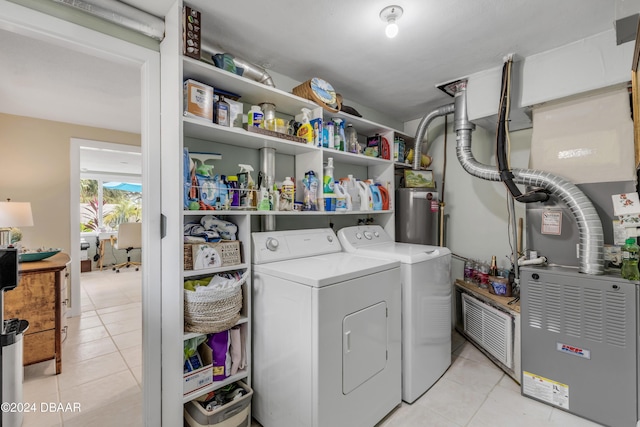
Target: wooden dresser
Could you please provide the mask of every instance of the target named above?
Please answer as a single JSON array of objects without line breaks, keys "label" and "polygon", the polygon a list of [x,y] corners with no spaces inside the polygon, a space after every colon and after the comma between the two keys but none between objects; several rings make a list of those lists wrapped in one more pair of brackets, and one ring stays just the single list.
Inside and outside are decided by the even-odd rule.
[{"label": "wooden dresser", "polygon": [[69,305],[68,291],[70,257],[63,253],[59,253],[42,261],[20,263],[19,269],[20,275],[19,287],[5,293],[5,319],[14,318],[26,319],[29,323],[29,328],[25,334],[24,341],[23,364],[28,365],[52,359],[56,359],[56,374],[61,373],[62,363],[62,344],[66,336],[66,312]]}]

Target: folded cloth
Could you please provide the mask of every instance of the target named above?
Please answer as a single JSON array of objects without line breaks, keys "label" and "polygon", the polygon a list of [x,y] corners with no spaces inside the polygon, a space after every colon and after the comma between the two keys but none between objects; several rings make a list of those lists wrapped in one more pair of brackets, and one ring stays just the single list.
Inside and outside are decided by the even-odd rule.
[{"label": "folded cloth", "polygon": [[214,231],[218,233],[222,239],[229,240],[236,240],[237,226],[233,223],[228,221],[222,220],[212,215],[206,215],[201,218],[200,223],[205,231]]},{"label": "folded cloth", "polygon": [[199,223],[188,223],[184,225],[183,232],[184,236],[193,236],[200,237],[204,238],[207,242],[218,241],[221,239],[220,234],[214,229],[207,229]]}]

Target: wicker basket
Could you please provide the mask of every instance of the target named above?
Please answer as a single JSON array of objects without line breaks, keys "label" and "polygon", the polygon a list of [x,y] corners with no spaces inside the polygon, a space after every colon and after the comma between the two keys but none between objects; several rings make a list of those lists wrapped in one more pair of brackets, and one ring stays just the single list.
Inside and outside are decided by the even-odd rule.
[{"label": "wicker basket", "polygon": [[[341,111],[341,97],[337,96],[332,86],[327,82],[318,78],[312,78],[293,88],[292,93],[298,96],[315,102],[326,110],[335,113]],[[336,108],[332,107],[332,105],[337,104]]]},{"label": "wicker basket", "polygon": [[243,304],[242,287],[247,277],[246,272],[233,287],[222,289],[214,289],[210,290],[204,289],[197,292],[184,289],[184,312],[185,332],[208,333],[215,333],[224,331],[229,329],[237,323],[240,318],[240,313]]}]

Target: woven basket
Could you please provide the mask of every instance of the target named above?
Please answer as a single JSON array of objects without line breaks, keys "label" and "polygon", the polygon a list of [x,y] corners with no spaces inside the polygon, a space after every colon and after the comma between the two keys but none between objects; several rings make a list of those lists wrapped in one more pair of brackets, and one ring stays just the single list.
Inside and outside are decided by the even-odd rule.
[{"label": "woven basket", "polygon": [[240,318],[240,313],[243,304],[242,285],[246,280],[246,274],[241,277],[234,288],[224,289],[201,290],[197,292],[188,290],[184,290],[184,312],[185,332],[208,333],[215,333],[227,330],[234,326]]},{"label": "woven basket", "polygon": [[[335,113],[340,111],[341,107],[341,97],[338,97],[333,88],[328,82],[318,78],[312,78],[293,88],[292,93],[298,96],[315,102],[326,110]],[[337,105],[337,108],[332,107],[333,103]]]}]

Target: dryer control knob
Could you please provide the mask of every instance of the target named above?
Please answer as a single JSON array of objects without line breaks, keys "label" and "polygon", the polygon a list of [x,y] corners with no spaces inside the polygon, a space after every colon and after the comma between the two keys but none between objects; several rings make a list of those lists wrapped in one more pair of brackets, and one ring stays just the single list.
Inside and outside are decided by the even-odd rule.
[{"label": "dryer control knob", "polygon": [[377,239],[378,236],[379,238],[380,236],[379,232],[375,231],[374,234],[374,235]]},{"label": "dryer control knob", "polygon": [[279,246],[279,241],[275,238],[268,238],[266,241],[266,246],[268,250],[273,251],[277,250],[277,249]]},{"label": "dryer control knob", "polygon": [[364,236],[367,240],[371,240],[372,238],[373,237],[371,232],[365,231],[363,234]]},{"label": "dryer control knob", "polygon": [[362,239],[362,234],[358,232],[358,233],[355,234],[355,237],[358,239]]},{"label": "dryer control knob", "polygon": [[329,235],[328,234],[327,239],[331,244],[333,241],[333,236]]}]

